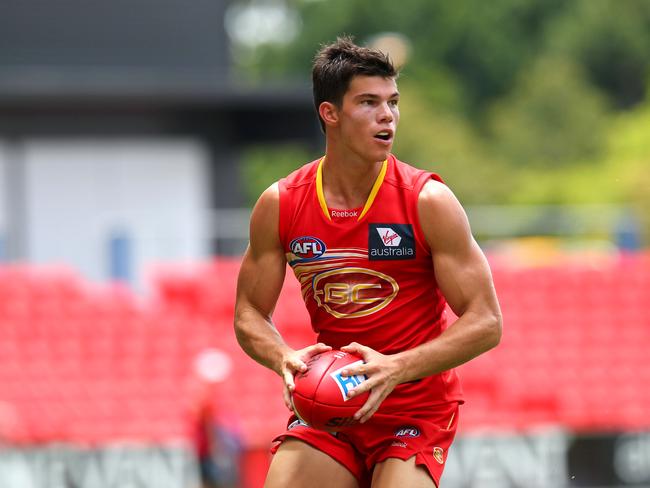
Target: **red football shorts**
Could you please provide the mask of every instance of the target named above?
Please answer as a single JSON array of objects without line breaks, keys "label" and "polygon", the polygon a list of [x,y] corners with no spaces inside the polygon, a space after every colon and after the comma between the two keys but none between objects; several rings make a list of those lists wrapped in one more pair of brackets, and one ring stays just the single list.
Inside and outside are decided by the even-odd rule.
[{"label": "red football shorts", "polygon": [[299,439],[332,457],[349,470],[359,481],[360,487],[369,486],[374,465],[389,458],[408,459],[415,455],[416,464],[424,467],[438,486],[447,459],[448,451],[457,430],[459,403],[453,402],[424,410],[400,413],[400,415],[375,413],[368,422],[356,426],[344,432],[330,433],[312,428],[292,415],[286,431],[274,439],[275,444],[270,452],[275,453],[284,439],[289,438]]}]

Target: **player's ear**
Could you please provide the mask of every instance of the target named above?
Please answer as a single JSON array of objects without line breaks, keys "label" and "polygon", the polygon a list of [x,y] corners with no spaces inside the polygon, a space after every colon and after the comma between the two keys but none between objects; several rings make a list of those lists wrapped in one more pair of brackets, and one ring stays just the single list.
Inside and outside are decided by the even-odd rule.
[{"label": "player's ear", "polygon": [[325,101],[320,104],[319,109],[319,114],[324,123],[328,126],[333,126],[337,124],[339,119],[338,109],[336,105],[330,102]]}]

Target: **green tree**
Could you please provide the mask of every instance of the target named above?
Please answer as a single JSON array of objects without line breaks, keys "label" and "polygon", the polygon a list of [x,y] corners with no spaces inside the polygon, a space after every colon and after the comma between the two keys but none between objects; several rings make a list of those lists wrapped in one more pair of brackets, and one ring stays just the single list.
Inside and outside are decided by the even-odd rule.
[{"label": "green tree", "polygon": [[[627,151],[644,146],[648,131],[634,139],[635,125],[622,123],[629,118],[647,130],[645,119],[637,114],[636,107],[645,107],[650,69],[650,1],[644,0],[466,0],[458,3],[441,0],[308,0],[285,0],[298,13],[302,26],[295,40],[288,44],[269,43],[245,48],[245,55],[238,56],[242,77],[264,84],[275,78],[285,80],[292,77],[308,84],[312,58],[318,47],[342,34],[353,34],[359,43],[371,42],[379,33],[396,32],[408,38],[411,55],[400,76],[402,120],[396,141],[395,153],[404,160],[440,173],[465,203],[542,203],[647,201],[650,191],[645,173],[637,159],[618,156],[616,171],[609,160],[619,151],[611,135],[631,141]],[[273,181],[297,165],[317,156],[297,147],[253,148],[247,155],[247,176],[257,186],[249,193],[255,196]],[[647,169],[648,159],[641,158]]]},{"label": "green tree", "polygon": [[499,156],[514,165],[546,168],[568,165],[595,158],[603,148],[603,134],[606,124],[606,105],[600,92],[586,82],[579,68],[568,60],[553,58],[541,58],[528,70],[524,72],[510,96],[494,105],[491,111],[489,125],[494,138],[493,146]]},{"label": "green tree", "polygon": [[547,51],[573,60],[577,64],[583,66],[590,80],[607,94],[617,107],[626,108],[642,102],[646,94],[646,83],[650,68],[650,3],[646,0],[576,0],[568,3],[563,15],[550,22],[547,31]]},{"label": "green tree", "polygon": [[457,2],[422,0],[331,0],[325,1],[291,2],[302,18],[302,28],[296,40],[288,45],[260,45],[244,67],[250,77],[262,81],[269,76],[296,77],[307,79],[312,58],[319,45],[332,41],[341,34],[353,35],[362,44],[381,32],[399,32],[408,38],[412,45],[412,57],[404,72],[427,84],[426,74],[441,67],[453,75],[463,90],[463,102],[471,113],[490,100],[507,92],[512,86],[518,72],[543,46],[545,24],[566,6],[562,0],[529,1],[525,0],[495,0],[491,2],[472,0]]},{"label": "green tree", "polygon": [[246,201],[252,206],[263,191],[276,181],[312,159],[316,155],[310,155],[307,149],[298,144],[280,144],[276,145],[268,145],[252,146],[246,149],[242,157],[242,172],[244,179],[247,183],[246,188]]},{"label": "green tree", "polygon": [[401,94],[400,105],[401,119],[396,138],[395,152],[401,159],[414,165],[440,174],[461,200],[465,203],[479,203],[487,201],[501,201],[508,191],[512,174],[504,164],[490,157],[489,148],[476,133],[476,129],[465,118],[452,110],[441,109],[436,99],[429,96],[428,90],[418,84],[404,80],[400,88]]}]

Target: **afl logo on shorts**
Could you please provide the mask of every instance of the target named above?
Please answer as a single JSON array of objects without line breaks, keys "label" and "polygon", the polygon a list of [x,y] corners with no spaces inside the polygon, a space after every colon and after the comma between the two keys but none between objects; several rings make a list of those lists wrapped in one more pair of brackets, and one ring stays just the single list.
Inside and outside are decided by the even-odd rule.
[{"label": "afl logo on shorts", "polygon": [[316,237],[307,236],[304,236],[293,239],[289,246],[292,253],[300,259],[315,259],[321,256],[325,253],[326,247],[324,242]]},{"label": "afl logo on shorts", "polygon": [[335,317],[344,319],[362,317],[373,314],[386,307],[395,297],[400,289],[397,283],[392,277],[377,271],[363,268],[351,267],[326,271],[316,275],[312,282],[312,286],[315,300],[319,306]]},{"label": "afl logo on shorts", "polygon": [[395,436],[400,437],[417,437],[421,434],[418,428],[411,426],[407,426],[399,429],[395,432]]}]

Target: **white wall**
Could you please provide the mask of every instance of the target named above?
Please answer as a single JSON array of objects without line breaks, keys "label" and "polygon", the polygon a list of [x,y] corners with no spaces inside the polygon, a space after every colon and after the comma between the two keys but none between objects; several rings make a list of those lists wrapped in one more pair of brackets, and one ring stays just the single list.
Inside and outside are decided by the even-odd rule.
[{"label": "white wall", "polygon": [[207,177],[208,154],[199,141],[188,139],[31,139],[23,144],[20,157],[25,165],[26,246],[25,255],[31,263],[69,263],[90,279],[104,280],[109,277],[109,243],[112,235],[117,232],[126,235],[131,243],[134,282],[141,282],[143,269],[151,262],[193,260],[205,258],[209,252],[207,237],[208,184]]}]

